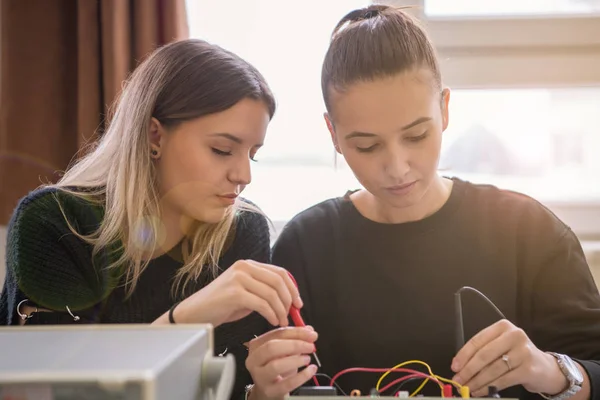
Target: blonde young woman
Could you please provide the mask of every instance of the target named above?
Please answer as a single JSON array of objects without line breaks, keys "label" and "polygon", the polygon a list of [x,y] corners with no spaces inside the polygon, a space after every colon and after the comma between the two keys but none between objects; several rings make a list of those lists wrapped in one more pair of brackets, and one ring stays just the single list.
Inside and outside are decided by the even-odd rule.
[{"label": "blonde young woman", "polygon": [[250,165],[264,141],[268,124],[275,111],[275,101],[262,75],[248,63],[226,50],[199,40],[186,40],[164,46],[148,57],[131,75],[115,108],[109,128],[92,150],[66,172],[57,184],[45,186],[27,195],[17,206],[9,226],[7,248],[7,275],[0,299],[0,319],[6,325],[109,323],[212,323],[215,327],[215,351],[233,353],[237,362],[237,377],[233,397],[245,396],[245,386],[255,383],[249,397],[256,399],[282,394],[307,381],[317,370],[312,365],[298,373],[298,368],[309,364],[317,334],[310,329],[288,327],[287,313],[291,305],[303,307],[298,292],[284,270],[270,265],[269,229],[266,220],[254,206],[238,197],[251,180]]}]

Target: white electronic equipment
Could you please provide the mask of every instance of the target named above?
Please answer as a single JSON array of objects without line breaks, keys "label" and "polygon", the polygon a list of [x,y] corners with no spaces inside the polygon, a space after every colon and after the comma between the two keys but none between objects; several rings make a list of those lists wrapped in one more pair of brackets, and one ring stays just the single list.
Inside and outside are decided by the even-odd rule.
[{"label": "white electronic equipment", "polygon": [[213,357],[213,330],[211,325],[194,325],[190,324],[162,325],[121,324],[117,325],[96,324],[92,325],[53,325],[10,327],[0,327],[0,400],[97,400],[229,400],[235,379],[235,361],[233,356]]}]

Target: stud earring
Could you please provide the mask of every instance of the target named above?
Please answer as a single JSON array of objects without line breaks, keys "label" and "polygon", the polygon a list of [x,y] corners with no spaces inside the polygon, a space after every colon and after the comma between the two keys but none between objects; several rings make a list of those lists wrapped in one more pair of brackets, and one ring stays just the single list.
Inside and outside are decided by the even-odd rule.
[{"label": "stud earring", "polygon": [[153,158],[157,158],[158,156],[158,151],[156,149],[152,149],[151,152],[151,154]]}]

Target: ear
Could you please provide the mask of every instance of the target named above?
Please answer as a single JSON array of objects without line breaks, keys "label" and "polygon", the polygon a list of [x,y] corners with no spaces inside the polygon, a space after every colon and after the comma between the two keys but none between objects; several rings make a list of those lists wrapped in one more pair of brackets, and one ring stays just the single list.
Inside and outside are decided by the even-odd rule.
[{"label": "ear", "polygon": [[450,90],[449,88],[445,88],[442,92],[441,106],[442,108],[442,131],[445,131],[447,129],[449,122],[449,106],[450,94]]},{"label": "ear", "polygon": [[326,111],[324,114],[324,118],[329,131],[331,136],[332,142],[337,153],[341,153],[339,146],[337,137],[333,123],[328,113]]},{"label": "ear", "polygon": [[164,129],[161,124],[156,118],[152,117],[149,126],[148,133],[150,145],[150,150],[153,158],[159,158],[161,150],[162,145],[165,137],[164,133]]}]

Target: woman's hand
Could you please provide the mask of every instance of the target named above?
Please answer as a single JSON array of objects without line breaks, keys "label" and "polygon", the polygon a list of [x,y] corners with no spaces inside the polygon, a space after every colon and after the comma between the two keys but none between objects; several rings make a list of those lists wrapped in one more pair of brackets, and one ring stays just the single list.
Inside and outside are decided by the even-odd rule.
[{"label": "woman's hand", "polygon": [[285,269],[278,267],[249,260],[236,262],[208,285],[185,300],[174,309],[174,320],[179,323],[210,323],[215,327],[225,323],[241,319],[255,311],[262,315],[272,326],[287,326],[289,310],[292,304],[300,309],[303,305],[296,287]]},{"label": "woman's hand", "polygon": [[555,358],[551,355],[543,352],[534,345],[522,329],[518,328],[507,320],[501,320],[480,332],[467,342],[454,358],[451,368],[456,374],[453,379],[459,383],[468,386],[474,397],[487,395],[489,386],[495,386],[500,390],[519,384],[531,393],[542,393],[554,395],[566,390],[568,386],[568,381],[561,371]]},{"label": "woman's hand", "polygon": [[[310,354],[316,349],[314,343],[319,335],[310,327],[288,327],[270,331],[253,340],[249,344],[249,354],[246,360],[246,367],[252,376],[254,383],[251,394],[250,400],[280,399],[309,380],[317,371],[316,365],[310,364],[311,358]],[[299,373],[298,368],[308,366]]]}]

